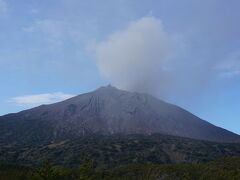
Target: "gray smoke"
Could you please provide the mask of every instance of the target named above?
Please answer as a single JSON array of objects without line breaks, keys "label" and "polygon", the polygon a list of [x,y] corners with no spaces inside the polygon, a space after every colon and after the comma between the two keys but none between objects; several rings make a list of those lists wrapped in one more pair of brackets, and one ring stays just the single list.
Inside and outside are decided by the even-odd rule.
[{"label": "gray smoke", "polygon": [[111,34],[107,39],[107,40],[97,44],[96,46],[97,66],[102,76],[110,80],[113,84],[122,89],[145,92],[153,94],[166,92],[172,82],[172,78],[169,72],[169,65],[173,63],[173,58],[175,53],[173,49],[177,42],[176,38],[172,38],[164,29],[162,22],[158,19],[153,17],[145,17],[129,24],[127,28],[121,31]]}]

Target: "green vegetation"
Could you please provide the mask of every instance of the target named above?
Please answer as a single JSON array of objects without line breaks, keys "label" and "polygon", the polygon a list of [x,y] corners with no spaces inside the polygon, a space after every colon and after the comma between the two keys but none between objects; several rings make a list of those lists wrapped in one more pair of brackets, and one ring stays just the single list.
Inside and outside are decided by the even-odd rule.
[{"label": "green vegetation", "polygon": [[136,163],[134,164],[130,164],[107,170],[97,170],[94,165],[93,161],[84,159],[82,159],[81,165],[77,167],[69,168],[55,167],[48,162],[50,161],[45,161],[41,167],[37,168],[31,168],[23,166],[17,165],[4,164],[0,165],[0,179],[3,180],[155,180],[159,179],[164,180],[209,180],[240,180],[240,157],[232,157],[230,158],[225,158],[213,161],[208,163],[191,165],[192,164],[167,164],[163,165],[145,164]]},{"label": "green vegetation", "polygon": [[95,180],[153,180],[157,179],[166,180],[186,180],[190,179],[203,180],[213,180],[240,179],[240,143],[219,143],[157,134],[150,135],[138,135],[88,136],[49,143],[38,143],[37,141],[31,144],[16,143],[0,144],[0,173],[0,180]]},{"label": "green vegetation", "polygon": [[171,164],[182,163],[195,164],[208,162],[220,158],[225,157],[240,156],[240,143],[218,143],[171,136],[156,134],[151,135],[131,135],[123,136],[119,135],[107,136],[87,136],[76,139],[71,139],[63,141],[41,144],[34,143],[30,145],[26,145],[17,143],[1,145],[0,152],[0,162],[23,164],[34,167],[39,167],[45,159],[49,159],[54,166],[71,167],[78,166],[81,162],[80,156],[84,153],[86,157],[95,161],[94,166],[98,169],[107,169],[117,167],[123,165],[135,163],[148,164]]}]

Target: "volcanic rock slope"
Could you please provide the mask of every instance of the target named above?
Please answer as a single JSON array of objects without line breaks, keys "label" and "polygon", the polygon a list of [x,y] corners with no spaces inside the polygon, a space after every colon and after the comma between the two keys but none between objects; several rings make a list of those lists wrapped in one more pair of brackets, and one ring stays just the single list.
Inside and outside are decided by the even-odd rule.
[{"label": "volcanic rock slope", "polygon": [[50,142],[94,134],[102,134],[106,135],[117,134],[146,134],[159,133],[213,141],[232,142],[239,142],[240,136],[224,129],[215,126],[201,119],[179,107],[165,102],[147,94],[124,91],[111,86],[106,86],[89,93],[83,94],[61,102],[48,105],[44,105],[17,113],[5,115],[0,117],[0,144],[19,142],[28,143],[29,141],[34,142]]}]

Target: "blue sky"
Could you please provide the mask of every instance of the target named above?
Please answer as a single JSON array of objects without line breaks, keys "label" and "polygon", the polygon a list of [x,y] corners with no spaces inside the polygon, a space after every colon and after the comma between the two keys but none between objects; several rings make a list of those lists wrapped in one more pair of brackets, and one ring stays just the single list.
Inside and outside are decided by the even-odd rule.
[{"label": "blue sky", "polygon": [[240,4],[239,0],[157,0],[106,0],[102,1],[92,0],[52,0],[48,1],[38,0],[33,1],[27,0],[0,0],[0,80],[1,84],[0,107],[0,115],[15,112],[44,103],[49,103],[62,100],[72,96],[93,90],[99,87],[110,83],[120,88],[130,90],[147,92],[167,101],[178,105],[198,116],[216,125],[240,134],[240,49],[240,25],[239,21],[240,15],[239,10]]}]

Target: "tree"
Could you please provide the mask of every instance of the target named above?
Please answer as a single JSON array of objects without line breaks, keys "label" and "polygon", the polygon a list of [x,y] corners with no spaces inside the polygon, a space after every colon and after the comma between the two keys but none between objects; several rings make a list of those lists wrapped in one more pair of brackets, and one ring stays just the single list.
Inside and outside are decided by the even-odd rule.
[{"label": "tree", "polygon": [[36,179],[43,180],[57,180],[59,177],[59,171],[55,168],[53,166],[49,161],[50,160],[47,160],[43,162],[43,167],[36,169],[37,170],[33,173],[33,177]]}]

